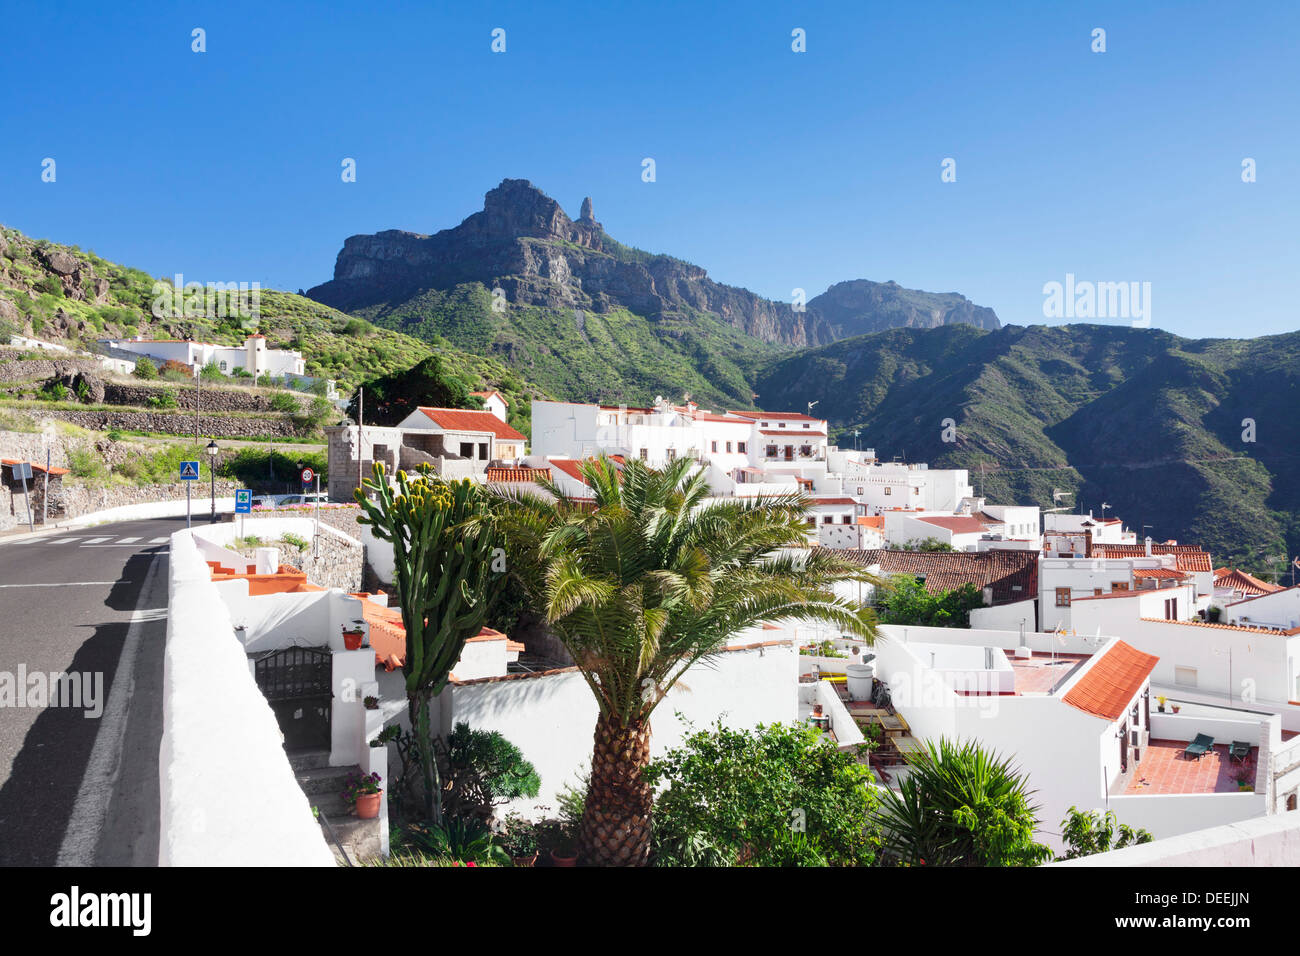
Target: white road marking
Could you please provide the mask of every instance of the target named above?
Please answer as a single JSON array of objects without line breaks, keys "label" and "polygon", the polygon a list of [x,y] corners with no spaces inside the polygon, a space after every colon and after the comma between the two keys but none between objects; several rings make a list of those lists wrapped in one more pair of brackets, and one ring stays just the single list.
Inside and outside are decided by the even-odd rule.
[{"label": "white road marking", "polygon": [[99,585],[115,585],[123,582],[115,581],[74,581],[70,582],[33,583],[17,584],[6,584],[0,585],[1,588],[57,587],[72,586]]},{"label": "white road marking", "polygon": [[122,544],[128,544],[137,542],[142,539],[139,537],[125,537],[120,539],[117,543]]},{"label": "white road marking", "polygon": [[108,537],[94,537],[96,538],[91,538],[84,541],[82,545],[89,544],[95,544],[104,542],[111,539]]},{"label": "white road marking", "polygon": [[[57,859],[57,866],[92,866],[120,768],[121,751],[127,723],[127,707],[135,686],[135,671],[144,623],[164,618],[168,608],[137,608],[132,614],[108,698]],[[161,562],[154,557],[140,592],[141,604],[153,597],[152,590]]]},{"label": "white road marking", "polygon": [[147,543],[151,544],[160,544],[168,542],[169,539],[165,536],[153,538]]},{"label": "white road marking", "polygon": [[51,540],[51,544],[62,544],[70,542],[74,542],[80,540],[78,537],[63,537]]}]

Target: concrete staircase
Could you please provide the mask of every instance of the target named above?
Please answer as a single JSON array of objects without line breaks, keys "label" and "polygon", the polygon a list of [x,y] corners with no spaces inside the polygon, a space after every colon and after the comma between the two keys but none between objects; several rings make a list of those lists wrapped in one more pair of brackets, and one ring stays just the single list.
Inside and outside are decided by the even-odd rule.
[{"label": "concrete staircase", "polygon": [[[358,765],[340,766],[328,766],[329,753],[326,749],[289,754],[289,758],[301,788],[314,808],[318,808],[319,816],[328,820],[329,826],[353,863],[381,856],[381,818],[363,820],[356,817],[341,795],[344,780],[351,773],[360,772]],[[330,834],[322,822],[322,830],[331,849],[342,863],[338,848],[330,838]]]}]

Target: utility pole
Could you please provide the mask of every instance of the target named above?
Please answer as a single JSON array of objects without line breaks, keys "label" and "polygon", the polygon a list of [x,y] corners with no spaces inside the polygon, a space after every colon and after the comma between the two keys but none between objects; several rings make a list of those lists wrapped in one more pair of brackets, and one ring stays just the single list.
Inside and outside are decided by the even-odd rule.
[{"label": "utility pole", "polygon": [[364,399],[363,389],[359,385],[358,390],[358,433],[357,444],[358,466],[358,489],[362,489],[363,473],[362,461],[363,457],[363,433]]},{"label": "utility pole", "polygon": [[195,400],[195,448],[197,453],[199,447],[199,414],[201,391],[201,384],[200,369],[196,365],[195,372],[196,393]]}]

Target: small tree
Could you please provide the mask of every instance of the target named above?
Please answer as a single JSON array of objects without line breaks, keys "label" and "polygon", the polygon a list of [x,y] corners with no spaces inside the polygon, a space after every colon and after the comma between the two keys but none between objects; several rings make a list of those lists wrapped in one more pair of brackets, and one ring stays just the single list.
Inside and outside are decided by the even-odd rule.
[{"label": "small tree", "polygon": [[526,760],[519,748],[498,732],[473,729],[463,722],[458,724],[447,738],[444,753],[447,769],[445,809],[449,816],[470,816],[490,821],[495,807],[522,797],[535,798],[540,790],[540,778],[533,764]]},{"label": "small tree", "polygon": [[210,362],[201,367],[199,375],[201,379],[207,381],[219,380],[226,377],[216,362]]},{"label": "small tree", "polygon": [[896,791],[886,790],[881,815],[887,857],[903,865],[958,866],[1035,866],[1052,858],[1050,849],[1032,839],[1039,820],[1026,780],[1009,762],[971,742],[961,744],[942,738],[908,757],[908,771]]},{"label": "small tree", "polygon": [[655,864],[661,866],[717,865],[778,866],[805,865],[814,866],[871,865],[879,845],[879,828],[874,818],[879,803],[868,769],[853,756],[823,743],[817,729],[776,724],[751,730],[726,728],[720,721],[712,728],[691,731],[684,743],[648,765],[644,773],[653,784],[668,784],[656,800],[653,818]]},{"label": "small tree", "polygon": [[915,577],[908,575],[895,575],[888,583],[878,598],[880,621],[887,624],[944,627],[968,627],[971,609],[983,606],[982,594],[973,584],[967,583],[954,590],[931,594]]},{"label": "small tree", "polygon": [[[1144,829],[1135,829],[1125,824],[1119,824],[1113,811],[1106,811],[1104,815],[1098,810],[1083,812],[1072,806],[1067,817],[1062,822],[1062,838],[1068,849],[1058,860],[1069,860],[1123,848],[1128,846],[1152,842],[1153,835]],[[1118,830],[1118,840],[1114,839]]]},{"label": "small tree", "polygon": [[372,474],[355,493],[363,512],[357,522],[371,526],[376,537],[393,545],[395,585],[405,631],[405,652],[403,665],[409,709],[423,779],[426,817],[440,824],[442,820],[441,786],[429,728],[429,702],[445,688],[451,668],[460,657],[467,640],[480,632],[493,595],[505,580],[504,555],[489,524],[471,522],[484,514],[484,489],[468,480],[443,481],[425,464],[416,477],[399,470],[395,490],[386,477],[383,464],[376,462]]},{"label": "small tree", "polygon": [[152,380],[158,378],[158,370],[156,365],[152,360],[147,357],[141,357],[136,361],[134,371],[135,377],[145,380]]}]

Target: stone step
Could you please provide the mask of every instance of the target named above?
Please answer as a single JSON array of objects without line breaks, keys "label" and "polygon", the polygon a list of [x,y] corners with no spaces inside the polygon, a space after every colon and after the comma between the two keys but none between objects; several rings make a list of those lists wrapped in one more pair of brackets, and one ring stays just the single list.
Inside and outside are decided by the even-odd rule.
[{"label": "stone step", "polygon": [[333,767],[329,766],[302,770],[297,773],[297,779],[302,790],[311,799],[318,795],[335,794],[341,793],[345,778],[352,773],[360,773],[359,765]]},{"label": "stone step", "polygon": [[300,751],[288,754],[290,765],[297,772],[327,767],[329,762],[329,750],[316,750]]},{"label": "stone step", "polygon": [[[366,859],[378,857],[381,851],[380,828],[383,821],[378,818],[364,820],[348,814],[348,810],[341,807],[337,812],[330,812],[321,806],[321,813],[326,817],[335,837],[342,844],[350,859],[354,864]],[[338,849],[330,838],[330,834],[322,822],[322,831],[331,849],[338,858]]]}]

